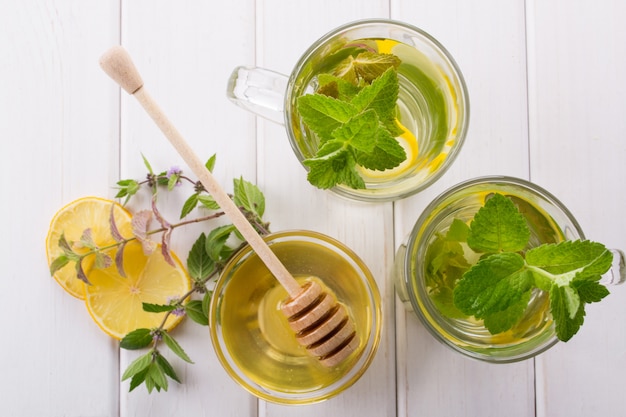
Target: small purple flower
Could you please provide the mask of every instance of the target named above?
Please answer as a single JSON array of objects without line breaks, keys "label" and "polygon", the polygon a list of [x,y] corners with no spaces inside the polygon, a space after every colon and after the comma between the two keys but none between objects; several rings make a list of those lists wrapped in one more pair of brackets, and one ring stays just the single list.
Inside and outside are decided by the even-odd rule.
[{"label": "small purple flower", "polygon": [[181,317],[185,315],[185,311],[184,307],[180,306],[172,310],[172,314],[178,317]]},{"label": "small purple flower", "polygon": [[[182,305],[178,305],[175,309],[171,311],[172,314],[178,317],[184,316],[186,312],[185,311],[184,307]],[[179,301],[179,297],[175,296],[168,296],[166,300],[166,301],[168,305],[173,305],[178,303]]]},{"label": "small purple flower", "polygon": [[182,170],[177,166],[172,166],[167,172],[167,178],[169,178],[173,175],[178,175],[182,174]]},{"label": "small purple flower", "polygon": [[169,180],[172,176],[176,176],[177,179],[176,183],[176,187],[177,186],[181,185],[181,182],[179,178],[182,173],[182,170],[177,166],[173,166],[166,172],[166,176]]}]

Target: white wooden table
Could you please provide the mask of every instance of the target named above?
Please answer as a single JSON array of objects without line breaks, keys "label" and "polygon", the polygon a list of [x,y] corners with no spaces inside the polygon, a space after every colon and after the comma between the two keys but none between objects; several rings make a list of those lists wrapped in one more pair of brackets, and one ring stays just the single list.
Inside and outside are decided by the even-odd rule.
[{"label": "white wooden table", "polygon": [[[499,173],[529,179],[553,192],[573,211],[589,238],[617,248],[626,248],[626,24],[626,3],[606,0],[340,0],[327,1],[261,0],[196,1],[134,0],[2,0],[0,19],[0,154],[2,161],[2,246],[0,354],[4,365],[0,385],[0,408],[3,416],[339,416],[626,416],[624,385],[626,362],[626,287],[617,287],[602,304],[589,306],[585,325],[575,338],[532,360],[510,365],[492,365],[463,358],[433,340],[414,316],[405,312],[396,300],[389,274],[395,251],[426,204],[447,187],[472,177]],[[376,359],[361,380],[340,396],[318,405],[294,408],[259,402],[230,380],[214,356],[207,329],[187,321],[175,333],[196,364],[171,359],[185,384],[172,384],[167,393],[147,395],[143,386],[128,394],[128,382],[120,383],[120,374],[137,353],[119,350],[118,344],[99,330],[89,317],[82,302],[65,294],[48,275],[44,246],[49,221],[57,209],[76,198],[91,195],[113,198],[116,180],[144,176],[141,152],[159,169],[183,164],[133,99],[122,93],[99,69],[98,58],[109,46],[122,43],[132,54],[150,90],[196,151],[206,158],[217,152],[216,174],[228,188],[233,177],[241,176],[260,185],[267,198],[267,216],[274,231],[298,228],[317,230],[347,243],[367,262],[377,279],[384,300],[384,333]],[[313,41],[339,24],[366,17],[391,17],[421,27],[441,41],[455,57],[467,81],[471,102],[470,132],[455,165],[429,190],[400,202],[369,205],[350,202],[309,186],[280,126],[257,119],[226,101],[225,84],[233,66],[253,63],[288,74],[300,53]],[[175,249],[185,256],[197,232],[191,229],[175,238]],[[173,194],[172,207],[180,203]]]}]

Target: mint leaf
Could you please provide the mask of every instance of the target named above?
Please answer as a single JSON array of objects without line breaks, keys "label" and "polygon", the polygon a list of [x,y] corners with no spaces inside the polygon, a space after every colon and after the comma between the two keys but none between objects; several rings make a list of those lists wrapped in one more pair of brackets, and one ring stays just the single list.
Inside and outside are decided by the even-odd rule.
[{"label": "mint leaf", "polygon": [[336,68],[333,73],[336,76],[347,80],[354,84],[365,83],[370,83],[391,67],[397,68],[401,62],[399,58],[391,54],[381,54],[368,51],[359,53],[356,57],[350,56],[339,65]]},{"label": "mint leaf", "polygon": [[150,174],[154,174],[153,170],[149,162],[143,153],[141,155],[145,166],[149,173]]},{"label": "mint leaf", "polygon": [[49,269],[50,273],[50,275],[54,275],[56,272],[64,267],[68,264],[70,260],[69,259],[66,255],[61,255],[56,258],[53,261],[50,265]]},{"label": "mint leaf", "polygon": [[121,243],[117,250],[115,254],[115,265],[118,272],[123,278],[126,278],[126,274],[124,268],[124,253],[126,246],[128,242],[124,242],[122,243]]},{"label": "mint leaf", "polygon": [[603,285],[595,281],[583,280],[576,280],[571,283],[572,287],[576,289],[580,298],[581,302],[588,303],[598,302],[600,301],[609,294],[609,290]]},{"label": "mint leaf", "polygon": [[176,305],[174,304],[169,304],[165,305],[148,303],[143,302],[142,305],[143,310],[147,312],[156,313],[160,313],[165,312],[172,311],[176,309]]},{"label": "mint leaf", "polygon": [[78,243],[79,243],[80,246],[85,247],[91,249],[97,249],[97,247],[94,241],[93,240],[93,233],[91,228],[86,228],[82,233]]},{"label": "mint leaf", "polygon": [[206,241],[207,237],[203,232],[201,234],[192,246],[187,259],[187,267],[190,277],[196,281],[202,280],[208,277],[215,268],[215,263],[209,254],[206,249]]},{"label": "mint leaf", "polygon": [[175,381],[179,383],[181,383],[181,382],[170,363],[159,353],[157,353],[155,359],[156,362],[163,372],[168,376]]},{"label": "mint leaf", "polygon": [[467,316],[459,310],[453,303],[453,292],[451,288],[445,287],[441,287],[435,292],[430,295],[433,302],[436,308],[445,316],[451,318],[456,318],[461,319]]},{"label": "mint leaf", "polygon": [[171,337],[167,331],[163,331],[160,333],[166,345],[178,356],[185,361],[193,364],[193,362],[185,352],[180,345],[175,339]]},{"label": "mint leaf", "polygon": [[432,255],[427,257],[428,270],[430,274],[436,274],[442,272],[447,274],[447,268],[451,266],[468,269],[470,266],[465,259],[463,249],[460,243],[444,239],[440,239],[432,244]]},{"label": "mint leaf", "polygon": [[533,286],[533,275],[524,268],[525,264],[524,260],[518,253],[500,253],[482,259],[467,271],[454,289],[454,304],[461,311],[468,315],[472,315],[478,318],[483,318],[488,315],[504,311],[512,305],[520,301],[521,297]]},{"label": "mint leaf", "polygon": [[470,225],[470,230],[467,241],[468,245],[477,253],[515,252],[523,250],[528,243],[530,236],[530,231],[523,216],[511,200],[499,193],[495,193],[492,197],[485,202],[484,206],[479,209]]},{"label": "mint leaf", "polygon": [[176,185],[180,183],[180,178],[181,174],[180,172],[176,172],[169,175],[167,182],[167,188],[169,191],[173,190]]},{"label": "mint leaf", "polygon": [[399,121],[395,118],[390,119],[385,119],[381,120],[382,125],[390,134],[393,138],[398,137],[402,135],[407,132],[406,128],[400,126]]},{"label": "mint leaf", "polygon": [[210,306],[211,299],[213,292],[207,290],[204,295],[202,301],[202,313],[208,317]]},{"label": "mint leaf", "polygon": [[122,338],[120,342],[120,347],[124,349],[130,350],[134,350],[143,348],[148,346],[153,340],[153,338],[151,330],[146,328],[140,328],[132,331]]},{"label": "mint leaf", "polygon": [[451,241],[462,242],[466,242],[469,234],[469,227],[466,223],[459,219],[455,218],[452,222],[446,234],[446,239]]},{"label": "mint leaf", "polygon": [[77,278],[84,282],[88,285],[92,285],[91,284],[88,279],[83,267],[82,262],[84,258],[81,258],[76,261],[75,265],[76,275],[77,273]]},{"label": "mint leaf", "polygon": [[205,243],[205,251],[206,253],[214,263],[219,262],[228,257],[232,253],[232,249],[226,245],[227,240],[236,229],[234,225],[230,224],[226,225],[220,226],[212,230],[206,238]]},{"label": "mint leaf", "polygon": [[122,380],[131,379],[129,392],[133,390],[144,382],[149,394],[155,389],[159,391],[163,390],[167,392],[168,386],[167,376],[179,383],[181,382],[170,363],[161,355],[159,351],[152,348],[149,352],[141,356],[131,363],[123,375]]},{"label": "mint leaf", "polygon": [[517,324],[524,315],[531,297],[531,291],[526,291],[518,301],[512,304],[504,310],[484,317],[484,324],[491,334],[496,334],[507,331]]},{"label": "mint leaf", "polygon": [[352,104],[323,95],[317,94],[308,94],[297,98],[297,109],[306,125],[323,140],[328,140],[332,139],[332,132],[359,112]]},{"label": "mint leaf", "polygon": [[404,149],[390,133],[385,128],[379,128],[376,132],[376,142],[374,148],[370,153],[356,151],[356,159],[357,163],[367,169],[383,171],[387,169],[394,168],[406,159],[406,153]]},{"label": "mint leaf", "polygon": [[145,369],[132,376],[130,383],[129,393],[130,392],[131,392],[137,387],[143,383],[145,382],[146,376],[149,370],[148,366]]},{"label": "mint leaf", "polygon": [[572,316],[571,311],[573,304],[571,298],[571,291],[566,289],[571,287],[562,287],[555,284],[549,292],[551,313],[555,323],[555,328],[557,336],[561,341],[567,341],[577,333],[584,321],[585,312],[584,309],[584,303],[579,303],[577,309]]},{"label": "mint leaf", "polygon": [[427,285],[432,298],[442,305],[437,305],[441,312],[449,317],[457,317],[458,310],[453,304],[453,295],[452,291],[458,281],[469,268],[470,266],[464,256],[464,250],[460,243],[449,238],[450,230],[445,237],[438,235],[429,248],[426,254],[425,263],[427,266]]},{"label": "mint leaf", "polygon": [[109,212],[109,230],[114,240],[119,243],[124,241],[124,237],[120,233],[116,223],[115,216],[115,204],[111,204],[111,209]]},{"label": "mint leaf", "polygon": [[351,153],[347,151],[341,141],[334,140],[326,143],[320,148],[316,157],[304,160],[303,163],[310,168],[307,178],[310,183],[318,188],[325,189],[331,188],[341,183],[346,185],[355,189],[365,189],[365,183],[358,173],[355,168],[356,162]]},{"label": "mint leaf", "polygon": [[95,261],[93,265],[93,268],[100,269],[105,269],[109,267],[113,264],[113,259],[108,255],[101,252],[96,252],[95,255]]},{"label": "mint leaf", "polygon": [[360,53],[372,48],[365,44],[356,45],[352,44],[350,46],[346,45],[342,47],[335,52],[328,56],[324,60],[324,68],[336,68],[341,62],[345,61],[351,57],[356,57]]},{"label": "mint leaf", "polygon": [[334,76],[330,74],[318,74],[318,80],[319,86],[316,91],[316,93],[325,95],[344,101],[348,102],[356,96],[360,90],[359,87],[339,77]]},{"label": "mint leaf", "polygon": [[233,200],[237,206],[243,207],[246,210],[254,214],[259,218],[263,216],[265,208],[265,199],[263,194],[258,187],[250,182],[243,179],[242,177],[238,179],[234,179],[234,193]]},{"label": "mint leaf", "polygon": [[148,371],[145,378],[146,386],[150,393],[152,388],[156,388],[158,392],[162,389],[167,392],[168,384],[167,379],[164,372],[156,361],[153,361],[148,368]]},{"label": "mint leaf", "polygon": [[61,234],[58,241],[58,247],[62,250],[64,254],[70,261],[74,261],[75,262],[81,259],[79,255],[73,251],[72,246],[72,245],[66,238],[64,233],[61,233]]},{"label": "mint leaf", "polygon": [[115,196],[115,198],[119,198],[126,197],[124,204],[128,202],[130,198],[138,192],[140,188],[140,184],[137,181],[128,179],[130,180],[121,180],[116,183],[119,187],[119,191]]},{"label": "mint leaf", "polygon": [[147,367],[144,372],[142,372],[143,377],[146,388],[148,392],[149,393],[150,393],[154,390],[155,386],[154,380],[150,377],[148,375],[150,371],[150,367]]},{"label": "mint leaf", "polygon": [[392,67],[384,72],[381,76],[373,81],[371,85],[365,87],[351,100],[351,104],[353,104],[359,112],[371,109],[375,111],[381,120],[395,120],[396,116],[396,102],[398,97],[399,87],[397,73]]},{"label": "mint leaf", "polygon": [[[365,86],[350,102],[356,106],[358,111],[374,110],[378,116],[383,127],[389,132],[392,137],[400,136],[404,131],[397,123],[396,114],[396,102],[398,98],[399,84],[397,73],[393,68],[390,68],[379,77],[373,81],[371,85]],[[407,158],[405,154],[400,162]]]},{"label": "mint leaf", "polygon": [[566,307],[569,314],[569,318],[572,319],[575,317],[581,305],[580,297],[575,289],[569,286],[564,286],[559,288],[563,289],[562,290],[563,301]]},{"label": "mint leaf", "polygon": [[213,171],[216,161],[216,154],[213,154],[207,161],[205,164],[205,167],[211,172]]},{"label": "mint leaf", "polygon": [[358,151],[369,153],[373,151],[376,144],[375,136],[379,123],[378,117],[375,111],[370,109],[353,117],[347,122],[333,131],[332,135],[335,140],[342,142],[344,147],[350,146]]},{"label": "mint leaf", "polygon": [[203,194],[198,195],[198,200],[201,205],[210,210],[217,210],[221,208],[219,206],[212,196]]},{"label": "mint leaf", "polygon": [[198,204],[199,200],[199,193],[194,193],[185,201],[181,210],[180,219],[182,219],[188,215],[194,209],[195,209]]},{"label": "mint leaf", "polygon": [[191,300],[185,304],[185,311],[189,317],[195,322],[201,325],[208,326],[208,315],[204,313],[202,305],[202,301],[198,300]]},{"label": "mint leaf", "polygon": [[454,219],[445,236],[438,234],[436,238],[430,245],[425,257],[427,284],[431,298],[440,312],[449,318],[461,318],[466,316],[454,304],[454,295],[453,290],[465,272],[469,269],[470,265],[465,258],[463,246],[459,243],[466,240],[468,226],[460,220]]},{"label": "mint leaf", "polygon": [[606,249],[604,245],[595,242],[578,240],[576,241],[566,241],[556,244],[546,244],[529,250],[526,255],[526,260],[529,265],[542,269],[552,275],[559,276],[554,279],[561,285],[568,285],[572,279],[580,280],[584,279],[596,281],[600,280],[601,276],[609,270],[612,264],[613,254]]},{"label": "mint leaf", "polygon": [[152,354],[153,350],[151,350],[145,354],[140,356],[131,362],[127,368],[122,376],[122,381],[132,377],[148,368],[148,367],[152,361]]}]

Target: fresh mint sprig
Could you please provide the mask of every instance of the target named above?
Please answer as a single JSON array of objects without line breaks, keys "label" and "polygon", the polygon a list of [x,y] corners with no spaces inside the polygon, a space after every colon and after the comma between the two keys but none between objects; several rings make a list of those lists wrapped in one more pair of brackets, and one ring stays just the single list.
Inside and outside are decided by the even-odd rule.
[{"label": "fresh mint sprig", "polygon": [[[154,250],[157,245],[150,237],[161,233],[162,252],[165,259],[171,259],[170,237],[174,230],[187,224],[212,221],[224,214],[199,181],[189,178],[177,167],[155,174],[148,160],[142,155],[143,161],[148,172],[144,180],[126,179],[118,182],[118,198],[125,198],[125,204],[146,185],[152,193],[150,209],[133,213],[133,236],[122,236],[111,213],[109,221],[110,231],[116,242],[106,247],[97,247],[91,236],[91,228],[83,232],[79,242],[68,242],[62,234],[59,244],[64,252],[49,265],[51,275],[72,261],[76,264],[78,278],[88,283],[89,271],[83,271],[82,264],[87,257],[95,257],[93,268],[106,268],[114,262],[121,276],[125,276],[123,265],[123,256],[126,243],[135,240],[141,242],[145,250]],[[217,277],[232,255],[245,243],[232,223],[214,227],[207,233],[201,233],[192,246],[187,259],[187,271],[193,283],[192,288],[186,293],[164,304],[143,303],[142,307],[145,312],[165,314],[159,326],[152,328],[139,328],[128,333],[119,343],[122,349],[136,350],[148,348],[148,351],[131,362],[122,376],[122,381],[130,379],[130,391],[143,384],[148,391],[167,391],[170,380],[181,383],[175,369],[161,353],[162,343],[184,362],[193,363],[191,359],[171,334],[164,327],[170,315],[186,316],[200,325],[208,325],[209,306],[212,294],[207,285]],[[233,180],[233,192],[232,199],[255,229],[262,235],[269,234],[269,224],[262,219],[265,211],[265,197],[258,187],[240,177]],[[184,183],[192,184],[193,192],[182,205],[179,223],[171,223],[164,218],[156,204],[162,188],[170,192]],[[187,218],[199,206],[211,213],[193,218]],[[216,159],[214,154],[204,165],[210,170],[214,168]],[[157,219],[160,227],[151,229],[150,222],[153,218]],[[113,248],[117,248],[115,260],[111,259],[107,254]],[[76,244],[89,250],[74,251]]]},{"label": "fresh mint sprig", "polygon": [[[159,313],[165,312],[161,325],[153,329],[139,328],[127,334],[120,342],[120,348],[134,350],[141,349],[151,346],[148,352],[135,359],[127,368],[122,377],[122,381],[131,379],[129,391],[132,391],[143,383],[150,393],[153,389],[167,391],[168,385],[167,377],[181,384],[180,379],[167,359],[161,355],[159,345],[162,341],[175,354],[184,361],[190,364],[194,363],[181,346],[164,328],[166,322],[170,314],[180,315],[185,314],[193,321],[204,326],[208,325],[208,312],[212,292],[208,290],[206,286],[208,282],[216,277],[230,257],[235,249],[226,244],[227,239],[233,231],[232,224],[215,228],[208,236],[202,233],[191,248],[187,261],[187,268],[190,276],[194,282],[192,289],[186,294],[168,304],[162,305],[143,303],[143,310],[148,312]],[[201,294],[201,300],[191,298],[194,293]]]},{"label": "fresh mint sprig", "polygon": [[564,342],[576,334],[583,323],[585,314],[585,305],[602,299],[610,292],[598,281],[611,267],[613,256],[602,244],[585,240],[567,241],[554,244],[544,244],[524,252],[530,237],[530,232],[525,219],[511,200],[496,192],[477,213],[469,227],[466,243],[473,251],[483,255],[479,261],[463,273],[453,289],[454,307],[464,314],[484,320],[485,326],[493,335],[510,329],[522,318],[533,289],[540,289],[549,294],[551,314],[554,320],[557,337]]},{"label": "fresh mint sprig", "polygon": [[303,161],[309,169],[307,180],[313,185],[319,188],[326,189],[343,184],[355,189],[365,189],[365,183],[355,167],[359,165],[367,169],[383,171],[397,166],[406,159],[406,152],[394,138],[402,133],[396,121],[396,104],[399,88],[398,78],[396,69],[400,62],[394,55],[366,51],[360,53],[355,57],[349,56],[336,68],[333,74],[320,74],[318,78],[319,87],[316,93],[302,96],[297,99],[297,109],[307,127],[318,136],[320,143],[316,155]]}]

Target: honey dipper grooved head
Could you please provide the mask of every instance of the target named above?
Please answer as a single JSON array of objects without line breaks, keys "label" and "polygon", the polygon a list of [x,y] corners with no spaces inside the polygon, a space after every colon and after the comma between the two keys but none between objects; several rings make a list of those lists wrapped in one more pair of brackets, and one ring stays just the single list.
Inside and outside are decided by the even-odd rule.
[{"label": "honey dipper grooved head", "polygon": [[285,301],[281,307],[282,312],[288,319],[289,325],[296,334],[297,341],[302,346],[313,356],[317,357],[324,366],[333,367],[339,364],[358,348],[359,342],[354,325],[345,307],[339,303],[331,294],[324,292],[320,284],[313,280],[309,280],[302,288],[301,292],[296,296]]}]

